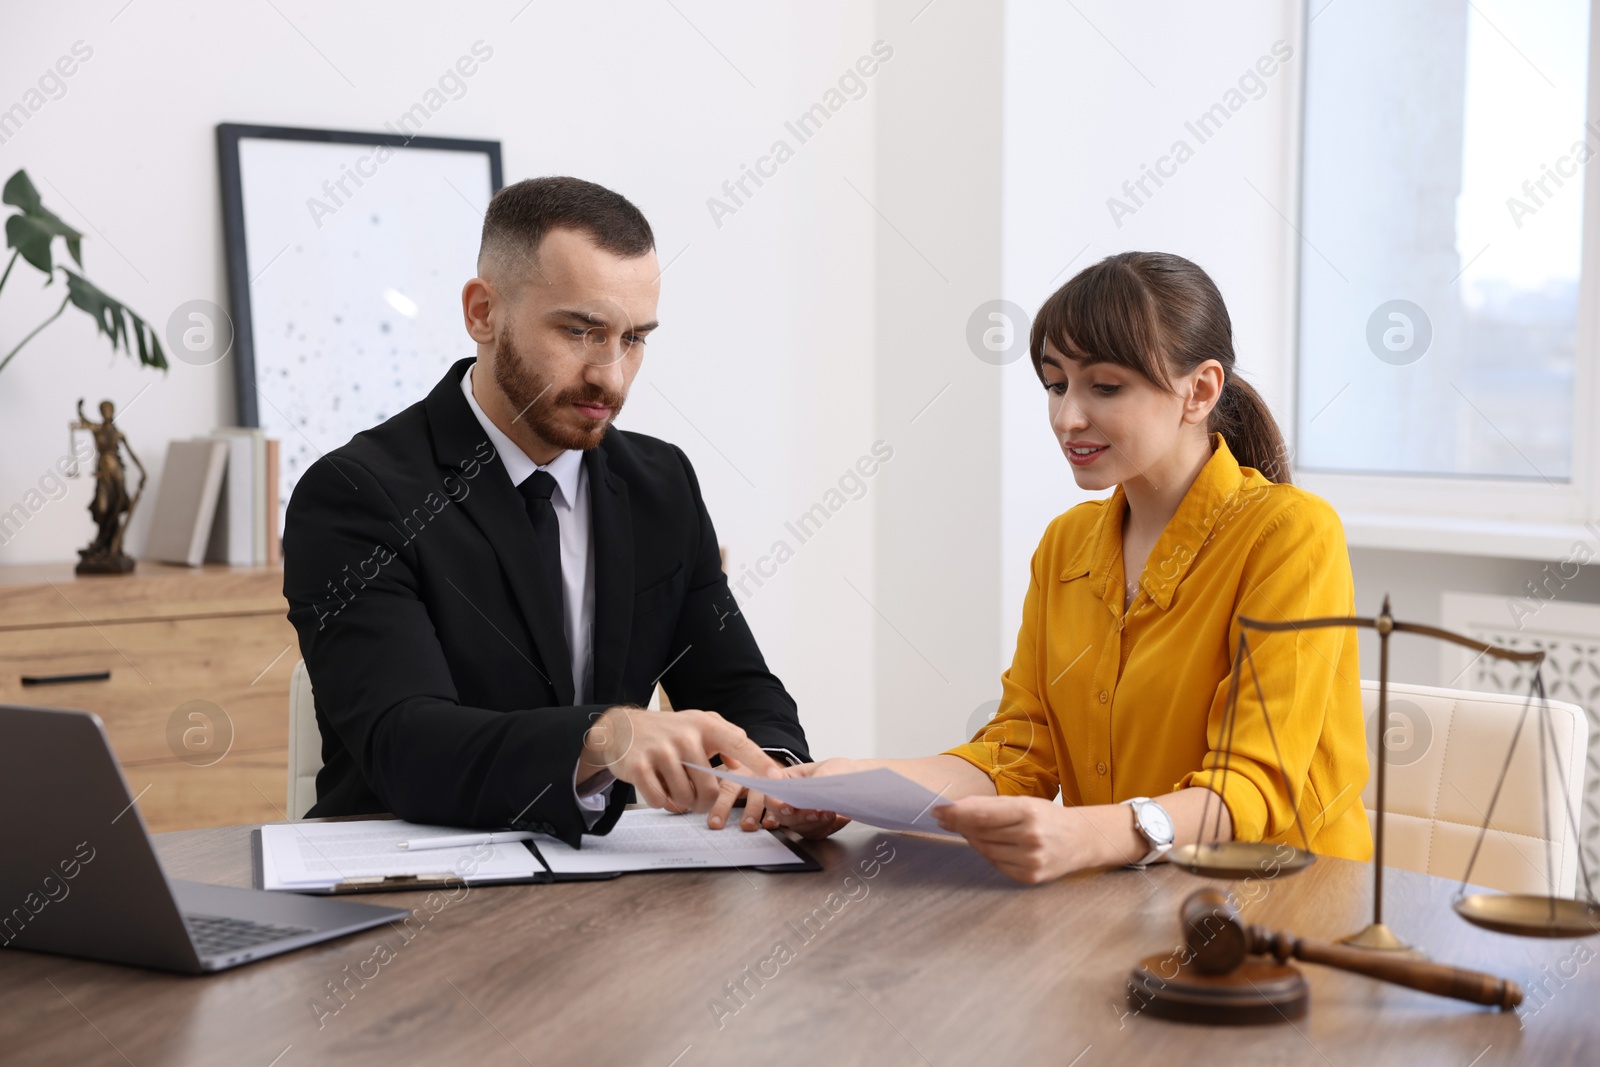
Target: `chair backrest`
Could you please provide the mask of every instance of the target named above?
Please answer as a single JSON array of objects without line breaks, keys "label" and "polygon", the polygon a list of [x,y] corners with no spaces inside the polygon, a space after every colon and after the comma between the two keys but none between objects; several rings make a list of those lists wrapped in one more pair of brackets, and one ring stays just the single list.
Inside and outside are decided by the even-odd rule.
[{"label": "chair backrest", "polygon": [[292,821],[299,821],[317,800],[316,776],[322,765],[321,735],[316,719],[313,692],[308,672],[302,659],[294,668],[290,687],[286,815]]},{"label": "chair backrest", "polygon": [[[1514,734],[1517,746],[1473,871],[1472,883],[1506,892],[1572,897],[1577,884],[1579,843],[1567,813],[1580,811],[1589,727],[1583,709],[1567,702],[1548,701],[1555,752],[1541,779],[1538,704],[1531,705],[1520,734],[1515,733],[1528,697],[1390,683],[1388,697],[1389,761],[1387,771],[1385,864],[1459,881],[1464,875]],[[1362,680],[1363,700],[1372,770],[1362,797],[1371,821],[1375,804],[1378,682]],[[1542,813],[1541,794],[1549,812],[1548,831]]]}]

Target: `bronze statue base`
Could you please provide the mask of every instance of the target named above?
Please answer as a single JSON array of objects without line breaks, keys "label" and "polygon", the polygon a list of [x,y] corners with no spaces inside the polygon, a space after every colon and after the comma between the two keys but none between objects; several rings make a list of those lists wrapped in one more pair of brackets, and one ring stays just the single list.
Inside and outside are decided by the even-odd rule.
[{"label": "bronze statue base", "polygon": [[124,554],[90,557],[79,553],[82,557],[74,572],[79,575],[90,574],[110,574],[117,575],[130,573],[135,570],[136,560]]}]

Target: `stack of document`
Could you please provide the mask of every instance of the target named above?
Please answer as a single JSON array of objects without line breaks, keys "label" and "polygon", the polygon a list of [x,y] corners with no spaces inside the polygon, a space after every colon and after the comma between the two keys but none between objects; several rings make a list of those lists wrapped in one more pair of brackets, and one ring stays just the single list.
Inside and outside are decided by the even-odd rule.
[{"label": "stack of document", "polygon": [[426,882],[504,880],[534,881],[545,869],[535,854],[521,843],[415,850],[400,849],[400,842],[461,834],[460,828],[420,825],[398,820],[367,820],[320,823],[310,822],[264,825],[261,830],[261,888],[306,891],[410,879]]},{"label": "stack of document", "polygon": [[581,851],[542,834],[535,837],[536,849],[554,875],[674,869],[785,866],[802,862],[784,841],[766,830],[743,831],[734,818],[722,830],[710,830],[701,814],[677,815],[657,810],[629,810],[608,835],[583,837]]},{"label": "stack of document", "polygon": [[[495,838],[520,837],[528,839],[484,844],[489,833],[391,820],[292,823],[263,825],[260,832],[259,888],[314,893],[347,892],[453,885],[512,884],[610,876],[630,871],[759,867],[764,868],[816,869],[816,863],[776,834],[763,830],[745,832],[735,824],[716,831],[706,827],[704,815],[676,815],[656,810],[628,810],[606,836],[584,836],[581,850],[542,834],[498,832]],[[416,841],[472,835],[474,843],[440,848],[415,847]]]}]

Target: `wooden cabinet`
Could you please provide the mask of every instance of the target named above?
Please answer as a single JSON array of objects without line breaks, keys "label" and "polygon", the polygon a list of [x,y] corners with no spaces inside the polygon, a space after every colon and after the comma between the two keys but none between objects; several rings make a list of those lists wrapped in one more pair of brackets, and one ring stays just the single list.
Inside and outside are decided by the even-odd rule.
[{"label": "wooden cabinet", "polygon": [[[281,567],[206,567],[196,569],[141,562],[130,576],[75,577],[67,564],[0,568],[0,702],[76,708],[99,714],[145,821],[153,832],[281,819],[287,771],[288,692],[292,670],[299,657],[295,633],[285,617]],[[106,680],[24,685],[24,677],[47,678],[109,671]]]}]

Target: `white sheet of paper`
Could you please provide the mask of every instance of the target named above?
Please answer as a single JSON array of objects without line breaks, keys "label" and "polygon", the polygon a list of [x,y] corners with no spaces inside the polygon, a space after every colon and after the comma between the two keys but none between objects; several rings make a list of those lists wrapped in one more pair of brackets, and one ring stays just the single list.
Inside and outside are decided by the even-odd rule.
[{"label": "white sheet of paper", "polygon": [[939,795],[889,769],[880,768],[859,772],[810,778],[774,779],[734,773],[718,768],[708,768],[683,761],[685,765],[740,784],[800,809],[832,811],[856,821],[886,829],[915,831],[956,836],[941,828],[931,813],[931,808],[942,801]]},{"label": "white sheet of paper", "polygon": [[271,824],[262,826],[263,889],[326,888],[352,877],[468,874],[473,878],[505,878],[530,877],[543,871],[535,855],[520,843],[413,851],[397,849],[398,841],[464,833],[461,828],[413,824],[399,820],[363,820],[346,822]]},{"label": "white sheet of paper", "polygon": [[743,831],[734,821],[719,831],[707,828],[704,814],[677,815],[657,810],[634,809],[625,811],[608,834],[601,836],[584,835],[581,849],[574,849],[555,838],[537,834],[535,843],[549,868],[556,874],[696,868],[722,868],[793,864],[804,862],[768,830]]}]

